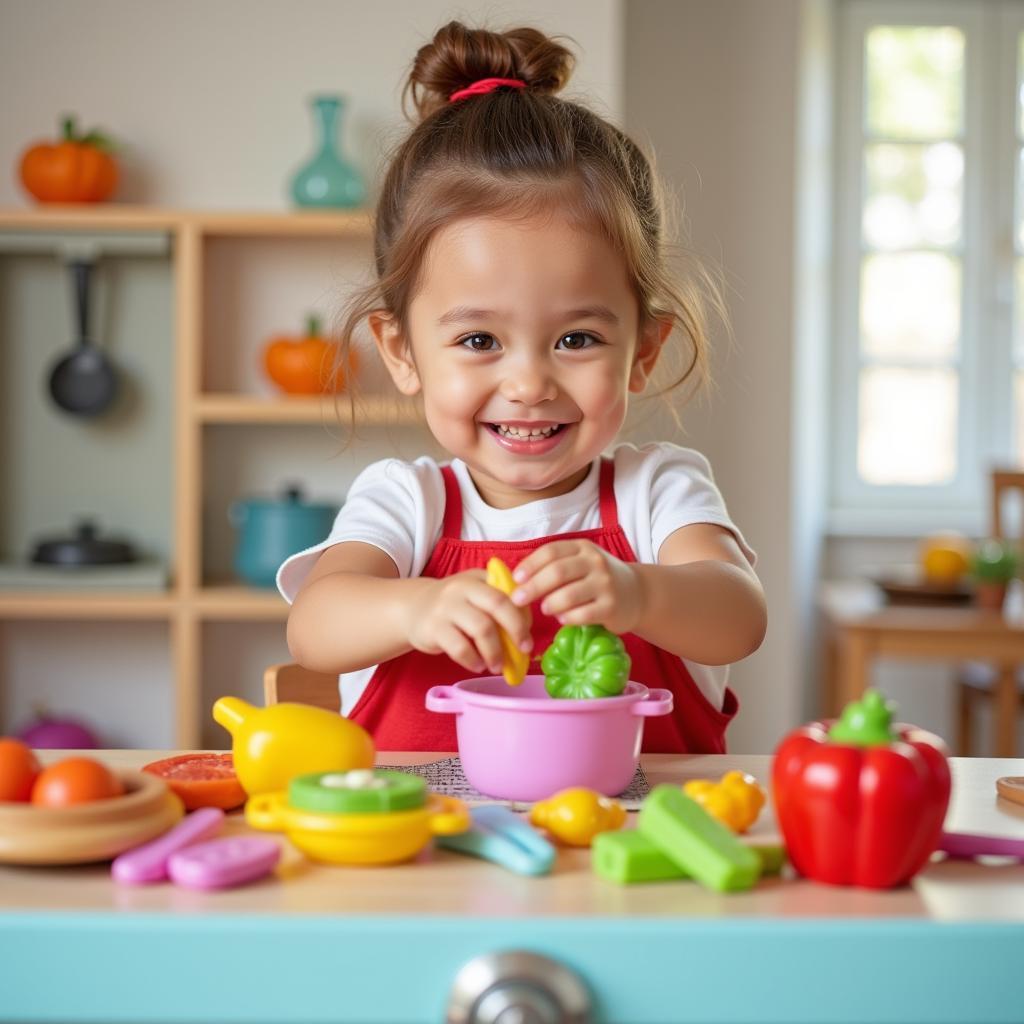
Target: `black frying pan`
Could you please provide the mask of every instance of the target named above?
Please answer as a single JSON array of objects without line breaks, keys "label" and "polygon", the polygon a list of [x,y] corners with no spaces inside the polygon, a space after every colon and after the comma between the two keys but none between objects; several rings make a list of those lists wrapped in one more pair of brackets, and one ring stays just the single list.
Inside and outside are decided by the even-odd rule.
[{"label": "black frying pan", "polygon": [[70,263],[75,289],[78,337],[76,350],[60,359],[55,365],[50,375],[49,386],[52,398],[60,408],[70,413],[83,416],[94,416],[106,410],[114,400],[117,390],[117,375],[107,357],[88,339],[89,287],[92,261],[76,260]]}]

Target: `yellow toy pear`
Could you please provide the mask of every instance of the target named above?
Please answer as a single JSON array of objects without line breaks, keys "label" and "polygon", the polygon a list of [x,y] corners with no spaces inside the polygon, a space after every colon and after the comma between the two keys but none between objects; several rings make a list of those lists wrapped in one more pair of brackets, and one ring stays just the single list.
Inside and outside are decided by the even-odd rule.
[{"label": "yellow toy pear", "polygon": [[261,709],[239,698],[229,696],[218,699],[213,708],[213,718],[232,734],[234,769],[248,796],[287,789],[290,780],[295,776],[318,772],[373,768],[375,756],[374,744],[369,734],[359,725],[333,712],[299,703],[280,703]]}]

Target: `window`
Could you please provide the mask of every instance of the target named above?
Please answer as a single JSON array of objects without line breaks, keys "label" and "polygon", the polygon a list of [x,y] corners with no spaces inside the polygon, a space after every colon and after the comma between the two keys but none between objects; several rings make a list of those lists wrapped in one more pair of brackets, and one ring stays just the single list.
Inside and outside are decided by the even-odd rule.
[{"label": "window", "polygon": [[929,2],[842,2],[838,38],[835,338],[833,394],[836,416],[831,485],[833,528],[917,532],[952,524],[972,531],[983,530],[988,468],[994,463],[1024,461],[1024,0]]}]

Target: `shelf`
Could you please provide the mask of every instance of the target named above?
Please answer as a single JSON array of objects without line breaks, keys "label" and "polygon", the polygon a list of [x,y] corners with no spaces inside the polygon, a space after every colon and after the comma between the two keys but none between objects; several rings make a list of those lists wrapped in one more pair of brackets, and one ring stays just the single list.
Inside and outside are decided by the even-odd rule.
[{"label": "shelf", "polygon": [[152,207],[110,204],[47,204],[32,207],[18,208],[0,208],[0,230],[11,229],[54,229],[71,228],[101,230],[107,229],[122,230],[151,230],[156,229],[171,230],[185,218],[184,212]]},{"label": "shelf", "polygon": [[[272,443],[283,451],[303,438],[275,432],[281,426],[313,428],[345,440],[350,432],[350,394],[304,397],[274,395],[249,363],[248,377],[231,374],[232,360],[252,357],[225,344],[216,350],[219,322],[209,312],[226,292],[239,303],[256,287],[251,271],[273,269],[272,259],[285,259],[300,288],[320,293],[307,268],[363,263],[370,250],[372,218],[367,210],[202,210],[110,203],[106,204],[44,204],[0,209],[0,230],[14,248],[20,236],[109,236],[138,252],[147,235],[156,236],[170,262],[173,297],[173,374],[167,382],[173,393],[173,513],[174,589],[165,592],[0,590],[0,621],[153,621],[166,623],[173,681],[173,746],[183,748],[198,747],[204,724],[204,648],[223,623],[260,624],[278,647],[290,607],[275,590],[248,587],[230,578],[230,568],[204,570],[204,550],[210,539],[203,511],[208,457],[228,443],[244,452],[268,439],[256,427],[275,427]],[[415,428],[423,423],[419,401],[391,393],[385,377],[362,377],[363,392],[353,391],[355,428]],[[257,337],[262,325],[236,330],[238,338]],[[228,372],[219,372],[221,357]]]},{"label": "shelf", "polygon": [[209,584],[193,596],[185,597],[172,592],[130,591],[110,593],[59,591],[0,591],[0,620],[163,620],[171,618],[177,610],[188,607],[202,619],[225,621],[285,621],[289,607],[275,589],[258,589],[236,583]]},{"label": "shelf", "polygon": [[203,620],[222,621],[285,621],[290,607],[275,589],[259,589],[235,583],[207,584],[194,599],[194,606]]},{"label": "shelf", "polygon": [[[208,393],[199,397],[194,405],[199,422],[214,424],[321,424],[346,427],[349,415],[348,396],[341,395],[335,404],[333,397],[317,397],[293,396],[264,397],[221,393]],[[356,425],[410,425],[418,423],[420,418],[416,403],[380,396],[363,396],[356,398]]]},{"label": "shelf", "polygon": [[18,229],[173,230],[186,225],[193,226],[202,234],[221,237],[324,237],[371,238],[371,215],[365,210],[324,211],[320,210],[240,211],[236,212],[184,210],[110,203],[106,204],[50,204],[21,208],[0,208],[0,230]]},{"label": "shelf", "polygon": [[136,591],[94,592],[24,590],[0,591],[0,618],[7,620],[68,620],[111,619],[160,620],[169,618],[179,604],[173,592]]},{"label": "shelf", "polygon": [[372,223],[369,213],[363,210],[339,211],[294,210],[277,212],[199,213],[191,212],[185,216],[191,223],[195,223],[203,234],[212,236],[235,237],[267,236],[274,237],[301,237],[312,236],[359,238],[370,239],[372,232]]}]

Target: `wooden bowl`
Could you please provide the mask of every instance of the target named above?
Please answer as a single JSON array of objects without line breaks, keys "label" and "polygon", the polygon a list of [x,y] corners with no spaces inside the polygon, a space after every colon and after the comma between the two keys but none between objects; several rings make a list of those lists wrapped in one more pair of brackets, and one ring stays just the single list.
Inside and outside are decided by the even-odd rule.
[{"label": "wooden bowl", "polygon": [[181,818],[184,812],[182,804],[162,779],[138,771],[116,770],[127,791],[121,796],[60,808],[37,807],[29,803],[0,802],[0,863],[31,865],[63,865],[108,860],[165,832]]}]

